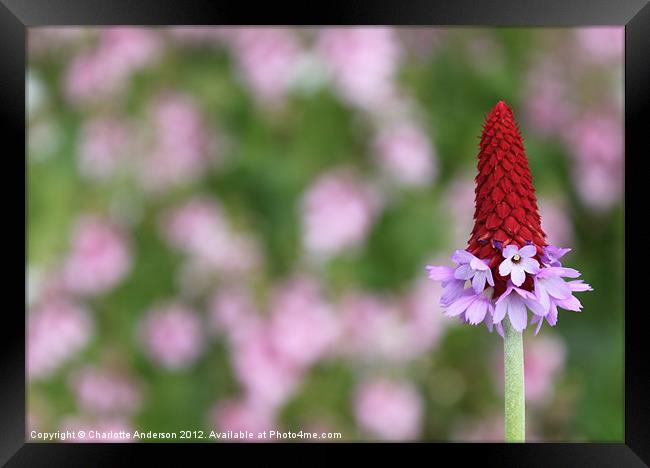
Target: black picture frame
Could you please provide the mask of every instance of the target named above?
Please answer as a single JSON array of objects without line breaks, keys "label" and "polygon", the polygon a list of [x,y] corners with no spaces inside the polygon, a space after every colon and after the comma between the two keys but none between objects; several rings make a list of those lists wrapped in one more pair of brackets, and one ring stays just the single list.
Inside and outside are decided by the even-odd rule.
[{"label": "black picture frame", "polygon": [[[408,444],[432,463],[452,457],[456,464],[477,455],[484,464],[502,466],[613,466],[646,466],[650,461],[650,370],[645,354],[649,346],[643,321],[648,311],[635,305],[642,291],[643,271],[629,273],[641,263],[638,249],[648,237],[644,228],[645,191],[643,181],[647,172],[640,167],[648,158],[645,148],[650,118],[650,6],[647,0],[568,0],[536,1],[532,0],[478,1],[474,0],[389,2],[328,2],[320,5],[291,3],[290,10],[283,10],[278,2],[254,5],[188,0],[0,0],[0,134],[7,149],[4,158],[4,187],[15,185],[4,197],[5,232],[16,236],[6,241],[4,253],[15,254],[15,259],[6,260],[5,272],[15,284],[5,282],[6,291],[15,301],[4,311],[0,380],[2,384],[0,440],[0,461],[10,466],[114,466],[126,464],[134,452],[150,451],[152,444],[50,444],[25,442],[25,316],[18,312],[25,309],[25,302],[17,293],[25,287],[24,264],[17,247],[22,245],[27,256],[25,234],[19,226],[29,229],[26,223],[26,203],[25,162],[16,155],[25,154],[25,101],[26,33],[28,27],[51,25],[88,25],[309,24],[368,24],[502,26],[560,26],[625,25],[625,243],[626,247],[625,382],[625,442],[609,444]],[[157,452],[173,462],[171,451],[157,443]],[[191,447],[200,450],[215,450],[214,444],[198,444]],[[373,452],[382,454],[384,445],[373,444]],[[25,198],[22,205],[18,202],[21,187]],[[281,11],[292,11],[290,17]]]}]

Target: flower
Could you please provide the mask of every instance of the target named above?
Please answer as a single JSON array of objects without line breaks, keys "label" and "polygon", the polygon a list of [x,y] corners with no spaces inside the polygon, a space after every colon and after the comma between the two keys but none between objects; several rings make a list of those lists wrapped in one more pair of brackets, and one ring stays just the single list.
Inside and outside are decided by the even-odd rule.
[{"label": "flower", "polygon": [[486,282],[494,287],[494,280],[490,269],[487,263],[468,252],[463,250],[457,250],[452,257],[452,260],[456,262],[459,266],[454,273],[454,278],[461,280],[472,280],[472,287],[477,294],[484,290]]},{"label": "flower", "polygon": [[543,253],[541,257],[541,261],[547,266],[553,267],[557,267],[561,266],[559,259],[563,257],[567,253],[572,250],[569,248],[560,248],[552,245],[548,245],[543,248]]},{"label": "flower", "polygon": [[462,294],[464,288],[465,280],[455,278],[455,270],[451,267],[427,265],[426,268],[429,274],[429,278],[435,281],[441,281],[443,288],[443,294],[441,297],[440,302],[442,306],[449,305]]},{"label": "flower", "polygon": [[488,288],[484,293],[475,293],[470,289],[466,289],[461,296],[447,307],[445,314],[449,316],[458,316],[462,314],[464,320],[473,325],[481,323],[484,319],[487,313],[494,314],[494,307],[491,298],[492,289]]},{"label": "flower", "polygon": [[516,286],[520,286],[524,283],[526,273],[536,274],[539,270],[539,262],[532,257],[536,254],[536,249],[533,245],[528,245],[520,249],[513,245],[509,245],[503,249],[503,256],[505,259],[499,266],[499,274],[504,277],[510,275],[512,281]]},{"label": "flower", "polygon": [[536,311],[541,315],[545,315],[536,300],[535,295],[511,284],[496,302],[495,309],[492,319],[495,324],[499,323],[508,315],[510,322],[515,330],[520,332],[527,327],[527,314],[526,307],[528,306],[531,310]]},{"label": "flower", "polygon": [[[474,325],[483,322],[491,332],[494,328],[502,337],[504,333],[502,322],[507,315],[514,330],[522,332],[528,325],[528,308],[533,312],[531,323],[538,323],[537,332],[545,318],[552,326],[557,322],[557,306],[571,310],[580,310],[581,305],[571,292],[592,290],[590,286],[582,282],[565,282],[562,277],[577,278],[580,274],[575,270],[561,267],[559,259],[570,250],[547,245],[545,232],[541,229],[541,219],[521,136],[515,123],[512,110],[500,100],[488,114],[481,137],[475,195],[474,225],[466,250],[455,250],[451,258],[457,267],[426,265],[429,278],[442,283],[443,291],[440,301],[445,315],[460,318],[462,322]],[[472,288],[465,288],[470,279]]]},{"label": "flower", "polygon": [[129,375],[115,370],[96,367],[86,366],[74,374],[71,384],[81,408],[92,413],[129,413],[139,409],[142,399],[138,387]]},{"label": "flower", "polygon": [[300,368],[310,366],[327,353],[334,344],[338,336],[339,328],[338,323],[329,306],[320,296],[317,284],[313,280],[306,278],[297,278],[282,285],[276,292],[271,304],[270,339],[274,348],[282,357],[293,365]]},{"label": "flower", "polygon": [[231,43],[233,51],[243,80],[250,88],[254,97],[260,100],[261,104],[275,104],[282,98],[289,89],[292,77],[301,57],[300,43],[294,32],[287,28],[247,28],[235,28]]},{"label": "flower", "polygon": [[80,295],[89,296],[107,292],[118,284],[130,272],[132,261],[130,251],[125,235],[120,228],[110,221],[101,217],[93,215],[88,215],[80,218],[75,225],[71,241],[71,249],[64,262],[62,274],[65,287],[70,291]]},{"label": "flower", "polygon": [[55,297],[47,300],[38,306],[30,310],[27,320],[27,374],[29,378],[48,378],[61,366],[89,343],[93,333],[93,323],[87,310],[69,299],[61,297]]},{"label": "flower", "polygon": [[405,122],[400,124],[390,126],[381,130],[375,138],[374,144],[377,162],[384,173],[398,183],[408,187],[419,187],[428,186],[435,178],[437,170],[435,156],[429,140],[425,132],[416,123]]},{"label": "flower", "polygon": [[325,28],[319,34],[317,42],[317,50],[324,60],[331,75],[333,84],[337,92],[344,100],[357,107],[371,110],[390,100],[395,95],[395,85],[394,81],[401,52],[397,39],[392,29],[376,27],[356,27],[352,28]]},{"label": "flower", "polygon": [[197,359],[203,350],[203,326],[197,314],[184,306],[176,303],[170,303],[153,308],[149,313],[142,324],[141,333],[142,342],[148,355],[152,360],[168,370],[179,370],[187,367]]},{"label": "flower", "polygon": [[320,176],[306,192],[301,202],[302,218],[303,243],[307,251],[318,255],[327,256],[334,255],[345,249],[355,247],[362,243],[374,223],[378,208],[378,201],[374,191],[352,171],[345,169],[338,169]]},{"label": "flower", "polygon": [[238,435],[242,433],[246,436],[243,439],[250,441],[260,441],[257,437],[258,433],[270,430],[275,426],[275,415],[266,408],[257,406],[248,400],[242,400],[229,399],[220,402],[214,406],[210,413],[210,422],[219,430],[223,432],[232,431]]},{"label": "flower", "polygon": [[537,323],[536,334],[538,333],[545,318],[549,326],[556,326],[558,315],[558,307],[576,312],[582,310],[582,305],[578,299],[573,296],[573,292],[593,291],[592,287],[582,280],[576,280],[565,282],[561,277],[577,278],[580,274],[578,271],[570,268],[554,267],[550,267],[542,270],[535,278],[535,293],[539,302],[545,309],[547,313],[533,316],[532,323]]},{"label": "flower", "polygon": [[363,429],[384,440],[407,440],[416,438],[420,431],[422,419],[423,405],[422,399],[416,390],[408,383],[389,380],[384,378],[378,378],[362,382],[357,389],[354,399],[354,413],[359,426]]}]

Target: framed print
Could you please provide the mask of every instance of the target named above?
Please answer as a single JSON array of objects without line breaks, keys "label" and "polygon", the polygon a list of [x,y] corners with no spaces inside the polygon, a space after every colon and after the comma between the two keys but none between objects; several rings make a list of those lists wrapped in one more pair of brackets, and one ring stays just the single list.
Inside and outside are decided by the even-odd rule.
[{"label": "framed print", "polygon": [[[24,204],[7,202],[10,254],[24,244],[24,276],[11,274],[10,296],[24,287],[24,302],[6,313],[5,336],[2,460],[9,466],[112,466],[143,450],[205,450],[248,447],[298,449],[388,443],[393,447],[502,460],[498,466],[643,466],[650,461],[647,397],[649,389],[642,290],[645,239],[644,142],[647,131],[650,72],[650,8],[644,0],[530,4],[522,2],[384,5],[295,10],[293,17],[282,17],[271,7],[249,11],[199,2],[2,1],[0,8],[0,71],[4,141],[9,142],[7,180],[24,192]],[[16,229],[15,217],[24,220],[25,232]]]}]

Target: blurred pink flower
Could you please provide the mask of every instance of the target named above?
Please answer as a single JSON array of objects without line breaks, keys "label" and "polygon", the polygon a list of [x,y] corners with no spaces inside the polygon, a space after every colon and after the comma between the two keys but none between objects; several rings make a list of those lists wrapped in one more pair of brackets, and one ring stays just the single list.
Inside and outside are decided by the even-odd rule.
[{"label": "blurred pink flower", "polygon": [[381,27],[348,27],[344,28],[325,28],[320,31],[318,38],[317,49],[325,61],[336,89],[342,98],[351,104],[367,110],[376,109],[394,97],[396,93],[394,81],[400,55],[400,49],[393,30]]},{"label": "blurred pink flower", "polygon": [[343,298],[339,306],[340,310],[342,331],[337,349],[347,356],[363,360],[382,360],[386,362],[400,363],[414,358],[422,351],[422,335],[415,341],[413,334],[417,328],[415,324],[408,321],[405,313],[401,310],[399,302],[393,298],[357,292],[347,293]]},{"label": "blurred pink flower", "polygon": [[528,73],[526,89],[527,96],[524,100],[524,115],[527,122],[542,136],[549,136],[559,133],[570,123],[575,111],[574,105],[568,94],[565,72],[561,66],[550,58],[546,57],[533,66]]},{"label": "blurred pink flower", "polygon": [[141,331],[142,342],[146,352],[151,359],[163,367],[170,370],[179,370],[190,366],[202,353],[204,345],[203,325],[199,316],[192,310],[178,303],[170,303],[158,306],[149,311],[142,324]]},{"label": "blurred pink flower", "polygon": [[372,380],[364,381],[358,388],[354,397],[354,414],[360,428],[381,439],[395,441],[416,439],[420,433],[423,414],[423,402],[417,391],[409,382],[397,382],[381,378]]},{"label": "blurred pink flower", "polygon": [[321,175],[307,190],[303,197],[301,205],[302,215],[303,244],[309,252],[324,256],[334,255],[345,249],[357,246],[362,243],[371,228],[379,209],[379,201],[376,193],[352,172],[346,169],[340,169]]},{"label": "blurred pink flower", "polygon": [[79,407],[89,413],[129,413],[138,409],[141,404],[141,396],[137,385],[129,375],[118,371],[90,366],[86,366],[75,373],[71,380],[72,389],[75,393]]},{"label": "blurred pink flower", "polygon": [[[71,438],[65,440],[65,442],[80,443],[119,443],[130,442],[132,439],[126,437],[126,434],[133,434],[133,428],[130,422],[126,418],[113,416],[94,419],[84,416],[72,416],[64,419],[59,427],[59,431],[63,432],[70,431],[75,435]],[[84,437],[79,436],[80,431],[83,431]]]},{"label": "blurred pink flower", "polygon": [[109,220],[95,215],[87,215],[81,217],[76,224],[72,235],[70,251],[64,261],[62,272],[64,284],[69,291],[83,295],[92,295],[107,292],[123,280],[131,268],[132,262],[128,244],[125,236],[121,229]]},{"label": "blurred pink flower", "polygon": [[623,121],[617,111],[609,114],[595,113],[587,114],[566,129],[564,136],[572,153],[578,162],[623,165]]},{"label": "blurred pink flower", "polygon": [[525,378],[526,398],[529,403],[534,404],[541,404],[547,402],[553,395],[555,381],[564,368],[565,362],[565,347],[563,342],[557,338],[551,335],[547,335],[531,339],[526,343],[524,356],[525,362]]},{"label": "blurred pink flower", "polygon": [[259,322],[258,314],[252,297],[249,291],[241,285],[228,285],[219,289],[212,298],[209,305],[210,323],[211,329],[216,332],[224,332],[230,337],[236,340],[238,332],[244,333]]},{"label": "blurred pink flower", "polygon": [[[553,396],[554,392],[555,381],[565,367],[565,345],[561,340],[551,335],[533,336],[526,338],[524,353],[524,363],[526,398],[527,405],[540,406],[549,402]],[[495,355],[496,377],[501,392],[503,392],[503,357]]]},{"label": "blurred pink flower", "polygon": [[168,212],[162,223],[163,236],[170,245],[191,256],[199,268],[205,270],[214,270],[224,273],[236,274],[249,272],[257,266],[260,260],[259,248],[255,240],[246,233],[234,231],[221,207],[216,200],[207,197],[197,196]]},{"label": "blurred pink flower", "polygon": [[276,352],[293,365],[302,368],[314,363],[329,351],[336,341],[339,332],[338,323],[329,305],[324,301],[319,292],[318,285],[315,281],[307,278],[294,278],[277,289],[271,302],[270,335],[270,341]]},{"label": "blurred pink flower", "polygon": [[264,441],[264,439],[257,439],[257,433],[270,430],[275,427],[275,418],[272,412],[263,407],[256,406],[248,400],[227,400],[219,403],[211,410],[211,424],[218,430],[222,432],[232,431],[238,433],[247,431],[255,435],[244,440],[253,441]]},{"label": "blurred pink flower", "polygon": [[42,304],[31,310],[27,318],[27,374],[30,379],[47,378],[57,369],[88,344],[93,333],[93,323],[86,309],[68,299],[62,298],[49,298]]},{"label": "blurred pink flower", "polygon": [[573,245],[573,225],[565,201],[541,198],[538,200],[541,218],[543,219],[543,228],[547,235],[548,243],[557,246]]},{"label": "blurred pink flower", "polygon": [[617,60],[622,60],[624,49],[624,27],[619,26],[617,27],[596,27],[578,28],[576,31],[576,37],[578,45],[586,58],[598,63],[605,63]]},{"label": "blurred pink flower", "polygon": [[442,294],[442,287],[437,283],[433,283],[424,279],[419,279],[405,298],[405,306],[407,313],[407,325],[410,329],[409,338],[410,347],[414,355],[422,354],[432,349],[437,345],[445,330],[448,322],[441,313],[438,305]]},{"label": "blurred pink flower", "polygon": [[157,58],[160,50],[160,44],[158,36],[153,30],[144,28],[113,27],[101,29],[98,43],[96,48],[76,56],[69,66],[65,80],[65,92],[69,101],[76,103],[94,100],[110,96],[118,92],[125,84],[131,74],[147,65]]},{"label": "blurred pink flower", "polygon": [[289,89],[292,78],[301,56],[301,48],[295,32],[288,28],[254,27],[237,28],[233,32],[232,47],[244,81],[250,88],[254,96],[264,104],[275,104]]},{"label": "blurred pink flower", "polygon": [[604,210],[609,208],[622,197],[624,180],[623,129],[623,124],[616,111],[610,115],[606,115],[595,113],[589,113],[566,129],[564,136],[568,147],[575,159],[574,178],[579,195],[587,205],[596,210]]},{"label": "blurred pink flower", "polygon": [[81,131],[78,156],[79,172],[86,177],[96,179],[103,179],[112,175],[125,158],[129,141],[129,126],[123,121],[115,118],[105,117],[99,117],[85,123]]},{"label": "blurred pink flower", "polygon": [[591,165],[587,164],[583,165],[579,165],[574,169],[573,178],[580,196],[586,205],[595,210],[600,211],[605,211],[611,207],[620,200],[623,194],[623,173],[623,166],[619,169],[612,169],[604,165],[597,164]]},{"label": "blurred pink flower", "polygon": [[299,384],[301,375],[300,371],[275,350],[271,341],[269,330],[265,325],[260,324],[238,335],[231,345],[231,355],[232,367],[236,377],[243,387],[247,398],[266,408],[272,409],[282,405],[293,395]]},{"label": "blurred pink flower", "polygon": [[376,160],[385,174],[389,177],[394,178],[397,182],[407,186],[421,187],[430,184],[436,176],[437,170],[436,158],[430,141],[423,129],[413,122],[402,122],[402,123],[382,129],[375,138],[374,143]]},{"label": "blurred pink flower", "polygon": [[153,191],[161,191],[173,186],[182,185],[195,180],[205,173],[211,163],[210,156],[212,150],[216,149],[216,140],[208,134],[206,125],[194,102],[186,95],[176,93],[162,96],[155,100],[151,108],[155,142],[152,149],[142,159],[138,174],[140,181],[146,189]]}]

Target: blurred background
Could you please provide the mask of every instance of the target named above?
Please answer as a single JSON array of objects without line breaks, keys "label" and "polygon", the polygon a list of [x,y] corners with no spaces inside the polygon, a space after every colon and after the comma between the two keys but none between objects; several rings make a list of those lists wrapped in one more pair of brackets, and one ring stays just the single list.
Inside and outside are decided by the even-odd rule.
[{"label": "blurred background", "polygon": [[482,120],[500,98],[512,106],[523,134],[541,208],[543,226],[553,244],[574,249],[566,259],[596,291],[581,296],[583,313],[562,312],[558,326],[525,333],[528,434],[532,441],[623,441],[623,28],[544,29],[422,28],[30,28],[27,78],[28,106],[27,346],[28,430],[264,430],[341,432],[342,440],[502,441],[502,341],[499,336],[443,316],[438,305],[440,288],[426,278],[425,263],[449,264],[449,253],[465,246],[472,226],[474,177]]}]

